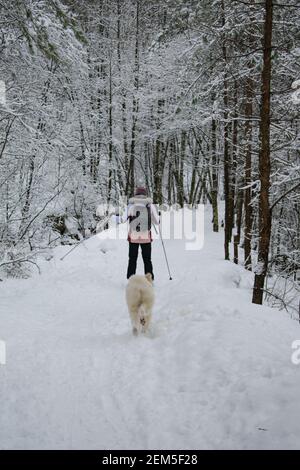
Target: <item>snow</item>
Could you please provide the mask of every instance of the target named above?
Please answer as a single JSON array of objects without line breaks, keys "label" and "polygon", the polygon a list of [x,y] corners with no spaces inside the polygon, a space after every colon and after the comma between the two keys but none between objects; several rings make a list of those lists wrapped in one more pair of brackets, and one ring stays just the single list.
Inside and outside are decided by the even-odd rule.
[{"label": "snow", "polygon": [[292,89],[295,90],[292,94],[292,102],[295,104],[299,104],[300,102],[300,80],[297,80],[292,83]]},{"label": "snow", "polygon": [[292,90],[293,89],[295,90],[300,87],[300,80],[295,80],[292,84],[291,88],[292,86]]},{"label": "snow", "polygon": [[[6,341],[6,365],[0,365],[0,449],[229,449],[284,449],[300,448],[300,404],[298,397],[300,382],[300,367],[292,363],[293,342],[300,337],[299,325],[283,312],[251,304],[252,274],[223,259],[223,233],[211,233],[210,212],[207,208],[204,247],[198,251],[185,251],[183,240],[165,241],[173,279],[169,281],[161,245],[157,239],[153,243],[156,300],[151,333],[146,337],[133,338],[125,302],[125,276],[127,264],[127,240],[108,240],[96,235],[83,243],[61,262],[60,258],[69,250],[67,246],[56,247],[53,259],[40,261],[42,273],[26,280],[10,280],[0,283],[0,339]],[[143,269],[139,259],[139,273]]]}]

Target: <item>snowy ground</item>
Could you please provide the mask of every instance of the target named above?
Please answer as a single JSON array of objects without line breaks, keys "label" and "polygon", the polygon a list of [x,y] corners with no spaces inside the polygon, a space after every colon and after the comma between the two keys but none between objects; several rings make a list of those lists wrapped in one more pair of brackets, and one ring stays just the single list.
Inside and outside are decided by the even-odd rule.
[{"label": "snowy ground", "polygon": [[291,363],[291,343],[300,337],[300,326],[285,313],[250,304],[252,276],[241,268],[223,260],[223,234],[212,234],[208,214],[205,244],[201,251],[185,251],[183,241],[167,241],[166,245],[174,278],[169,281],[161,247],[157,240],[153,246],[156,300],[151,337],[136,338],[132,336],[124,298],[127,241],[104,241],[95,236],[67,257],[62,263],[59,259],[69,247],[57,247],[53,260],[42,264],[42,274],[27,280],[11,280],[0,284],[0,339],[6,341],[7,365],[0,365],[0,449],[31,449],[59,448],[74,449],[207,449],[300,448],[300,367]]}]

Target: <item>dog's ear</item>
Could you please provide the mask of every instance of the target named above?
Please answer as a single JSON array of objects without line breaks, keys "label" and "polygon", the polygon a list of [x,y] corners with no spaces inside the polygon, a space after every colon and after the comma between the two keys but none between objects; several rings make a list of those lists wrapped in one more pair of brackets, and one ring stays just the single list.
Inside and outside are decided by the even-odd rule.
[{"label": "dog's ear", "polygon": [[152,274],[150,273],[146,273],[148,274],[145,274],[146,279],[152,284],[153,280],[152,278]]}]

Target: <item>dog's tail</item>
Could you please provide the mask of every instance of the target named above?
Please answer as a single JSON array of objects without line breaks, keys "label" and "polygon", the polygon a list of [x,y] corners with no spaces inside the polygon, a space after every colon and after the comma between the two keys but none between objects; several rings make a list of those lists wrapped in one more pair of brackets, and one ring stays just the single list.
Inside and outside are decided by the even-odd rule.
[{"label": "dog's tail", "polygon": [[139,321],[142,326],[144,326],[146,322],[146,318],[145,318],[147,314],[145,308],[143,304],[141,304],[139,308],[138,313]]}]

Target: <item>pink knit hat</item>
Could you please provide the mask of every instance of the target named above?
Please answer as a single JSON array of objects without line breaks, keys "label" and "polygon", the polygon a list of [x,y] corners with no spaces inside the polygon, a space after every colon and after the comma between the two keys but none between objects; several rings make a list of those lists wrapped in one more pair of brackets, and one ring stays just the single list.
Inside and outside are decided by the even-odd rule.
[{"label": "pink knit hat", "polygon": [[142,187],[137,187],[135,191],[135,194],[136,196],[141,195],[147,196],[147,192],[146,188]]}]

